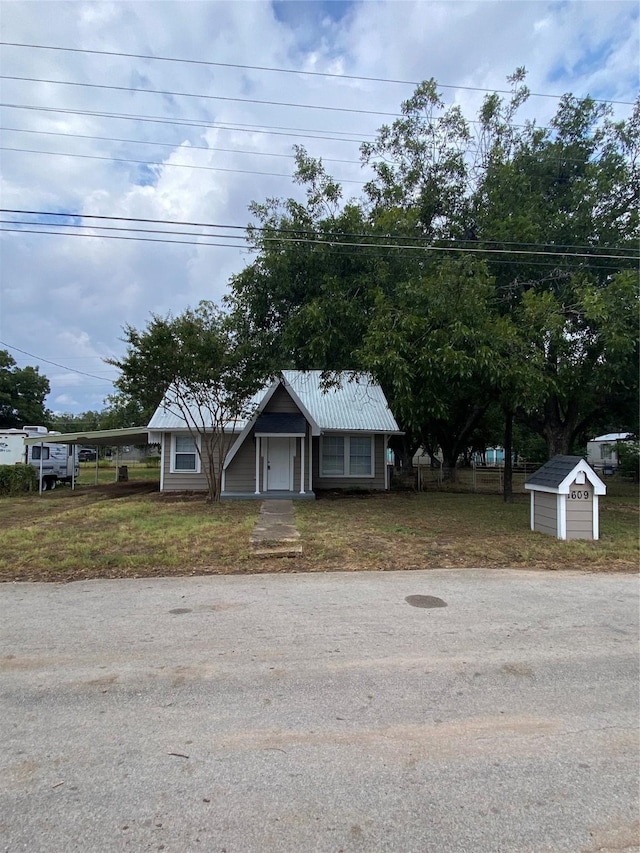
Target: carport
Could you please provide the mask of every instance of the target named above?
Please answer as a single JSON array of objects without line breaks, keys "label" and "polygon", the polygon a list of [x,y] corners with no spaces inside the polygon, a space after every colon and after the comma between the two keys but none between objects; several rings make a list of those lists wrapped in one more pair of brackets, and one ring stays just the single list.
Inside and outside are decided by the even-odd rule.
[{"label": "carport", "polygon": [[[82,445],[97,447],[116,447],[115,477],[117,482],[118,476],[118,448],[131,444],[142,445],[149,445],[149,437],[146,427],[133,427],[128,428],[67,433],[49,434],[45,437],[35,435],[25,439],[25,445],[66,444],[72,446]],[[98,456],[96,452],[95,483],[98,483]],[[72,489],[75,489],[75,463],[72,467]],[[40,492],[42,492],[42,475],[40,481]]]}]

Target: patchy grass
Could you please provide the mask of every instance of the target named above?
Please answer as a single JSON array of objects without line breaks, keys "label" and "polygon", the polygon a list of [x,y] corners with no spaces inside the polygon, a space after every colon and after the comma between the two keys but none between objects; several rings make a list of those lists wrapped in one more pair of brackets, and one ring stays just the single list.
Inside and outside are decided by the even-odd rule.
[{"label": "patchy grass", "polygon": [[608,482],[609,493],[601,502],[601,539],[597,542],[561,542],[529,530],[529,495],[517,495],[513,504],[504,504],[499,496],[449,492],[403,493],[331,497],[293,504],[305,551],[301,558],[257,561],[250,553],[249,541],[260,503],[240,500],[210,507],[201,495],[160,495],[154,482],[142,481],[58,490],[43,495],[0,499],[0,580],[61,581],[101,577],[121,577],[277,571],[378,570],[460,567],[515,567],[601,571],[636,571],[638,567],[638,488],[622,481]]},{"label": "patchy grass", "polygon": [[0,580],[31,580],[64,581],[84,578],[198,574],[239,570],[248,561],[250,536],[259,508],[254,502],[233,502],[215,506],[208,505],[202,496],[167,497],[153,492],[142,482],[142,488],[113,486],[96,489],[54,491],[43,496],[0,500]]},{"label": "patchy grass", "polygon": [[319,500],[315,505],[297,504],[295,510],[310,568],[353,570],[363,569],[380,570],[456,567],[523,567],[555,570],[565,568],[599,571],[637,571],[639,558],[637,488],[623,483],[610,489],[610,495],[600,501],[600,541],[561,541],[529,530],[529,495],[516,495],[513,504],[505,504],[499,496],[445,492],[405,493]]},{"label": "patchy grass", "polygon": [[[117,467],[123,465],[127,466],[129,480],[135,481],[142,480],[155,482],[159,484],[160,476],[160,470],[158,466],[150,467],[142,463],[121,463],[116,467],[114,460],[105,464],[104,460],[100,460],[97,472],[97,484],[102,485],[117,482]],[[79,475],[77,481],[77,486],[96,486],[96,466],[95,462],[79,463]]]}]

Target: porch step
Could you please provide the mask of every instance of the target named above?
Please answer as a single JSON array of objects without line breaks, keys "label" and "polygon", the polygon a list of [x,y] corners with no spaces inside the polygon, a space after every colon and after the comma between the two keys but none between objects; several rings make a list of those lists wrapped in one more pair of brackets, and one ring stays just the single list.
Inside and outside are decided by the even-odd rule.
[{"label": "porch step", "polygon": [[260,512],[251,537],[251,546],[252,554],[258,558],[281,557],[295,557],[302,555],[302,546],[299,541],[300,535],[296,527],[293,512],[293,504],[291,500],[264,500],[261,505]]}]

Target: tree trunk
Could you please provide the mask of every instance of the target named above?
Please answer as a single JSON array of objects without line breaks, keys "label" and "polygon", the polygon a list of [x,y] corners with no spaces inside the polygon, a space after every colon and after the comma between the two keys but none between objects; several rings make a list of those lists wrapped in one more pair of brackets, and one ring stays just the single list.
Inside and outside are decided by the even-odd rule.
[{"label": "tree trunk", "polygon": [[514,417],[513,410],[509,408],[504,408],[505,420],[504,445],[504,473],[503,498],[505,503],[513,503],[513,470],[512,457],[513,419]]}]

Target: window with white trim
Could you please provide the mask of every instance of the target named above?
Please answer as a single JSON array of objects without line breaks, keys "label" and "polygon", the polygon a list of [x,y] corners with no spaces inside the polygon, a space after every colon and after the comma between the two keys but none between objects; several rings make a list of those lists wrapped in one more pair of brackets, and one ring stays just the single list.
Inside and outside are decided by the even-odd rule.
[{"label": "window with white trim", "polygon": [[374,477],[374,435],[323,435],[321,439],[320,458],[320,476],[335,477]]},{"label": "window with white trim", "polygon": [[196,442],[191,435],[187,435],[173,434],[172,439],[171,462],[170,469],[172,473],[200,473],[200,459]]}]

